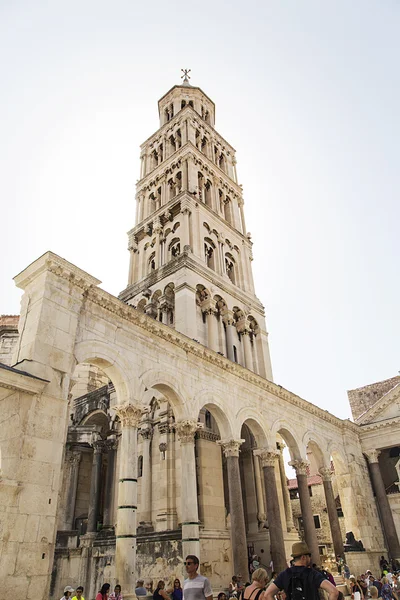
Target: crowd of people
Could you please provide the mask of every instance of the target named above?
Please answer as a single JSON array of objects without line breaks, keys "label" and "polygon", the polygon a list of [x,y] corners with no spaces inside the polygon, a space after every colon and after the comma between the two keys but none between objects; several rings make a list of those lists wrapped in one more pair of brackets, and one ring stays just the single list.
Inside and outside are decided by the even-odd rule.
[{"label": "crowd of people", "polygon": [[[267,570],[261,567],[257,556],[253,555],[249,563],[249,580],[243,581],[242,574],[234,575],[226,590],[219,592],[217,600],[319,600],[323,598],[330,600],[343,600],[344,595],[350,596],[352,600],[400,600],[400,565],[395,561],[391,564],[382,556],[380,560],[380,570],[379,577],[372,574],[370,570],[358,576],[351,575],[349,568],[342,557],[337,557],[337,569],[348,592],[344,594],[338,590],[335,580],[330,572],[311,563],[311,554],[305,542],[295,542],[292,548],[292,559],[288,568],[278,574],[273,571],[269,577]],[[180,579],[176,578],[167,586],[164,580],[159,580],[154,591],[151,579],[145,584],[144,580],[137,580],[135,592],[136,596],[154,600],[213,600],[213,594],[209,580],[198,573],[199,559],[193,555],[189,555],[184,562],[187,576],[182,585]],[[117,584],[112,592],[110,583],[104,583],[98,592],[95,600],[123,600],[121,586]],[[84,589],[81,585],[75,589],[67,585],[61,600],[85,600],[83,595]]]}]

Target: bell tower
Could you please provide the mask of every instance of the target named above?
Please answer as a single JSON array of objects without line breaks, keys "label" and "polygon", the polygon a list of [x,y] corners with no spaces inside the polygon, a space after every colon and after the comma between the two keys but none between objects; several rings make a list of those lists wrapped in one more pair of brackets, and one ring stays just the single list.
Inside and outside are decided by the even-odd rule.
[{"label": "bell tower", "polygon": [[237,181],[235,150],[215,129],[215,104],[201,89],[190,84],[188,71],[184,69],[183,82],[171,88],[158,102],[160,128],[140,146],[141,169],[136,191],[136,225],[128,232],[130,259],[128,286],[120,295],[120,299],[202,344],[272,381],[272,374],[263,306],[255,295],[252,271],[252,244],[250,234],[246,232],[242,188]]}]

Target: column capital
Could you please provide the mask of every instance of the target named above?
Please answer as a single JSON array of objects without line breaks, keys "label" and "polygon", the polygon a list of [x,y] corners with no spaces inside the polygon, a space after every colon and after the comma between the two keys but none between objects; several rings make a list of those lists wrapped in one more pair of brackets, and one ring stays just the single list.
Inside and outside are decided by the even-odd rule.
[{"label": "column capital", "polygon": [[245,317],[237,321],[236,326],[238,332],[242,334],[248,334],[249,332],[249,328],[248,323],[246,318]]},{"label": "column capital", "polygon": [[103,440],[97,440],[92,442],[93,452],[94,450],[94,455],[99,454],[101,454],[105,449],[105,441]]},{"label": "column capital", "polygon": [[374,449],[367,452],[364,452],[364,454],[367,458],[369,463],[378,463],[378,458],[381,452],[381,450]]},{"label": "column capital", "polygon": [[319,469],[319,473],[324,481],[331,481],[332,477],[332,471],[330,467],[322,467]]},{"label": "column capital", "polygon": [[222,447],[225,457],[239,457],[240,446],[246,441],[243,439],[236,440],[233,439],[229,440],[218,440],[216,443]]},{"label": "column capital", "polygon": [[197,421],[193,420],[186,419],[188,420],[177,421],[173,426],[178,435],[181,444],[184,444],[194,442],[194,438],[195,434],[198,429],[202,428],[203,424]]},{"label": "column capital", "polygon": [[152,438],[153,432],[153,428],[150,426],[146,426],[146,427],[139,429],[139,433],[141,436],[143,440],[149,440]]},{"label": "column capital", "polygon": [[208,314],[214,314],[217,310],[216,305],[216,301],[211,298],[207,298],[201,302],[200,307],[203,313]]},{"label": "column capital", "polygon": [[107,451],[117,450],[118,446],[118,438],[114,436],[111,436],[105,440],[104,443],[104,449]]},{"label": "column capital", "polygon": [[280,453],[276,451],[272,451],[267,449],[260,448],[253,451],[254,456],[258,456],[260,458],[262,467],[274,467],[278,458],[279,458]]},{"label": "column capital", "polygon": [[81,457],[81,451],[69,449],[66,452],[65,458],[66,462],[68,462],[72,465],[76,465],[80,463]]},{"label": "column capital", "polygon": [[126,403],[126,404],[119,406],[114,407],[115,411],[120,419],[122,428],[129,427],[133,427],[137,428],[142,416],[146,411],[146,407]]},{"label": "column capital", "polygon": [[286,444],[282,441],[276,443],[277,450],[282,454],[284,449],[286,446]]},{"label": "column capital", "polygon": [[226,324],[224,325],[234,325],[234,315],[232,311],[226,309],[223,313],[221,313],[222,317],[222,321]]},{"label": "column capital", "polygon": [[296,460],[291,461],[287,464],[295,469],[296,473],[296,477],[298,475],[306,475],[307,477],[308,472],[309,462],[305,460],[300,459],[296,459]]}]

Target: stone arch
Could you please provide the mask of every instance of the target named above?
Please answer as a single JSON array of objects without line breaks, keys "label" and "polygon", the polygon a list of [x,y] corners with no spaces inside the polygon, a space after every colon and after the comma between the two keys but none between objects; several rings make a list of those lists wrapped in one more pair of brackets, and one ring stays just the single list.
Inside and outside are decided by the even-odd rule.
[{"label": "stone arch", "polygon": [[346,457],[343,453],[342,449],[333,442],[328,443],[328,451],[331,458],[333,462],[335,473],[337,475],[343,475],[349,472],[347,466],[348,462]]},{"label": "stone arch", "polygon": [[144,391],[141,396],[141,402],[145,401],[145,392],[151,389],[159,391],[168,401],[174,413],[176,420],[180,420],[185,418],[189,418],[187,407],[189,395],[181,382],[173,374],[166,371],[160,371],[153,369],[149,369],[142,374],[140,378]]},{"label": "stone arch", "polygon": [[310,450],[315,458],[315,462],[318,469],[324,467],[329,466],[330,463],[329,454],[327,451],[327,446],[321,438],[314,431],[308,430],[303,437],[303,445],[306,449],[307,454],[308,454],[307,450]]},{"label": "stone arch", "polygon": [[110,419],[108,415],[101,409],[97,409],[85,415],[81,421],[78,425],[96,425],[101,426],[101,434],[107,434],[107,432],[110,428]]},{"label": "stone arch", "polygon": [[233,284],[237,284],[238,282],[236,261],[235,259],[230,252],[226,252],[228,253],[225,253],[225,271],[229,278]]},{"label": "stone arch", "polygon": [[204,237],[204,259],[208,267],[212,269],[212,270],[216,270],[217,261],[216,256],[216,246],[213,240],[209,237]]},{"label": "stone arch", "polygon": [[137,310],[141,312],[144,312],[147,302],[147,298],[142,298],[138,303],[136,307]]},{"label": "stone arch", "polygon": [[272,424],[271,431],[272,439],[275,440],[278,434],[282,437],[285,442],[287,446],[292,460],[305,460],[305,452],[301,453],[301,449],[303,448],[302,440],[298,436],[293,430],[291,426],[286,420],[282,419],[278,419]]},{"label": "stone arch", "polygon": [[236,416],[236,420],[238,431],[237,435],[240,437],[240,432],[243,425],[246,424],[251,431],[254,437],[258,447],[262,448],[263,447],[274,449],[274,441],[271,436],[271,432],[264,425],[260,420],[260,413],[255,409],[245,407],[240,409]]},{"label": "stone arch", "polygon": [[234,426],[232,420],[229,418],[226,403],[224,400],[214,393],[208,390],[204,390],[193,398],[192,404],[193,408],[191,412],[196,413],[196,418],[201,409],[204,408],[210,412],[214,418],[216,422],[222,439],[232,439],[234,432]]},{"label": "stone arch", "polygon": [[211,295],[209,291],[205,286],[201,284],[197,284],[196,287],[196,293],[197,301],[200,305],[204,300],[210,299]]},{"label": "stone arch", "polygon": [[118,404],[124,404],[130,402],[135,402],[135,399],[139,397],[141,385],[137,376],[132,373],[132,361],[127,361],[121,356],[120,349],[109,343],[106,343],[100,340],[87,340],[82,342],[77,343],[74,350],[74,356],[77,364],[82,363],[90,363],[95,365],[105,372],[114,385],[116,392]]},{"label": "stone arch", "polygon": [[151,302],[156,303],[158,303],[159,299],[162,294],[162,291],[159,289],[153,292],[151,299]]}]

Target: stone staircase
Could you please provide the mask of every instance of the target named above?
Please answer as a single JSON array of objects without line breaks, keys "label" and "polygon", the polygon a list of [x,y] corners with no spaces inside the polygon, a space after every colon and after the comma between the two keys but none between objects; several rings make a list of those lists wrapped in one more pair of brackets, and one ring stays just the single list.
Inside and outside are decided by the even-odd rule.
[{"label": "stone staircase", "polygon": [[337,589],[346,597],[350,597],[349,591],[342,575],[333,575],[336,585]]}]

